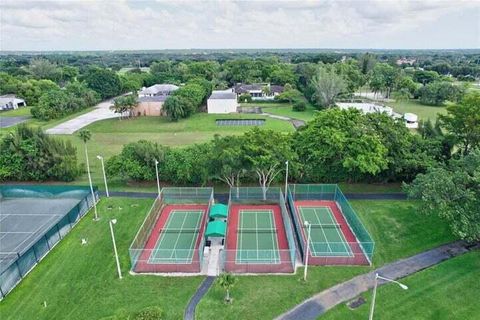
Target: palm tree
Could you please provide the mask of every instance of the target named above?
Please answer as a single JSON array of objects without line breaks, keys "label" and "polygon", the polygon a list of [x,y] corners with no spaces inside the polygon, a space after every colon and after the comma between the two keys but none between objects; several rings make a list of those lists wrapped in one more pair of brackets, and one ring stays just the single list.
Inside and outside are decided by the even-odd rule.
[{"label": "palm tree", "polygon": [[84,146],[86,159],[86,163],[88,176],[90,187],[94,208],[94,219],[95,221],[99,220],[96,206],[96,200],[93,188],[91,176],[89,164],[89,159],[88,154],[87,143],[91,138],[91,132],[86,129],[82,129],[84,130],[80,130],[78,135],[80,139],[84,142]]},{"label": "palm tree", "polygon": [[225,300],[227,303],[231,302],[230,294],[230,290],[231,290],[238,279],[233,275],[229,273],[222,273],[219,278],[218,282],[221,287],[226,290],[226,293]]}]

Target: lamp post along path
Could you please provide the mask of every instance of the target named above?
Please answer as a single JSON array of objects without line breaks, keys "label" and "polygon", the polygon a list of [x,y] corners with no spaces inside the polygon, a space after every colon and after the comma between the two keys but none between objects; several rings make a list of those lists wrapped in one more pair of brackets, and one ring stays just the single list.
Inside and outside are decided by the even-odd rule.
[{"label": "lamp post along path", "polygon": [[309,248],[311,232],[311,225],[307,220],[306,222],[305,220],[304,225],[307,229],[307,239],[305,252],[305,256],[304,261],[305,259],[304,277],[304,281],[306,281],[307,277],[308,262],[309,254]]},{"label": "lamp post along path", "polygon": [[383,277],[375,273],[374,286],[373,290],[371,308],[370,306],[369,320],[373,320],[373,316],[375,307],[376,296],[378,284],[378,279],[379,279],[399,285],[402,289],[407,290],[408,288],[409,287],[395,280]]},{"label": "lamp post along path", "polygon": [[109,194],[107,182],[105,169],[104,162],[104,158],[102,156],[98,155],[97,156],[97,160],[98,158],[101,162],[103,175],[105,187],[106,192],[106,196],[109,197]]},{"label": "lamp post along path", "polygon": [[113,227],[113,225],[117,223],[117,219],[113,219],[109,221],[109,222],[111,234],[113,245],[116,262],[119,279],[122,279],[122,275],[120,266],[118,254],[116,245]]},{"label": "lamp post along path", "polygon": [[288,181],[288,177],[289,171],[288,173],[289,168],[289,164],[288,159],[285,163],[286,167],[285,183],[284,196],[285,200],[284,198],[285,203],[287,200],[287,195]]},{"label": "lamp post along path", "polygon": [[160,196],[160,184],[159,179],[158,164],[159,164],[158,160],[155,159],[155,166],[156,174],[157,186],[158,196]]}]

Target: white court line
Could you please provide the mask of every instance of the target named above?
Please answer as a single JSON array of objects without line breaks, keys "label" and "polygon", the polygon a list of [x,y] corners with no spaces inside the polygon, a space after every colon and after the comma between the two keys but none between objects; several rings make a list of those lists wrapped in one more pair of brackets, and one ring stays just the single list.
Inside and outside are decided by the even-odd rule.
[{"label": "white court line", "polygon": [[[192,241],[189,249],[189,254],[187,258],[190,258],[190,263],[193,259],[193,255],[192,250],[194,250],[196,240],[197,240],[199,233],[200,232],[195,232],[192,236]],[[203,214],[203,210],[201,214],[198,214],[200,212],[196,211],[192,211],[188,213],[190,213],[197,214],[197,220],[195,225],[195,229],[197,230],[199,226],[199,223]]]},{"label": "white court line", "polygon": [[[179,239],[181,235],[181,232],[179,232],[177,236],[177,238],[172,249],[172,253],[170,257],[170,259],[172,258],[175,252],[175,250],[177,246]],[[182,222],[182,226],[181,224],[180,229],[183,229],[183,227],[186,221],[187,215],[188,217],[188,212],[185,212],[185,214],[184,218]]]},{"label": "white court line", "polygon": [[[341,230],[337,229],[336,228],[337,233],[342,241],[342,243],[345,249],[345,251],[348,255],[349,256],[354,256],[350,253],[352,253],[348,245],[346,244],[348,243]],[[332,223],[337,223],[337,222],[332,211],[330,207],[326,207],[328,210]]]},{"label": "white court line", "polygon": [[[334,253],[333,252],[330,246],[328,239],[326,235],[323,227],[320,227],[320,229],[321,229],[325,239],[325,241],[327,244],[328,248],[330,252],[330,253]],[[317,208],[314,208],[314,210],[315,216],[319,225],[321,225],[322,224],[320,220],[319,215],[317,213]],[[315,250],[315,254],[317,257],[317,253]],[[310,239],[312,241],[312,245],[313,243],[312,239]],[[313,248],[313,245],[312,246]]]},{"label": "white court line", "polygon": [[[159,250],[160,250],[160,246],[163,240],[164,240],[164,236],[163,231],[161,234],[160,232],[159,238],[156,243],[153,251],[149,258],[151,258],[153,253],[153,260],[156,260],[156,256]],[[163,229],[167,229],[172,220],[172,216],[174,215],[176,211],[174,210],[172,210],[169,214],[168,218],[165,224]],[[148,260],[151,261],[151,259]]]},{"label": "white court line", "polygon": [[[278,243],[278,233],[272,233],[272,237],[273,243],[272,241],[273,249],[272,253],[273,252],[279,253],[280,251]],[[273,223],[272,228],[278,229],[275,227],[277,226],[276,224],[274,212],[271,210],[269,210],[270,216],[269,214],[270,222]],[[280,263],[281,261],[280,254],[275,254],[275,258],[274,259],[275,263]],[[273,218],[273,222],[272,220]]]},{"label": "white court line", "polygon": [[[256,259],[258,262],[259,258],[259,235],[257,231],[255,235],[256,237]],[[255,230],[258,230],[258,216],[259,212],[255,212]]]}]

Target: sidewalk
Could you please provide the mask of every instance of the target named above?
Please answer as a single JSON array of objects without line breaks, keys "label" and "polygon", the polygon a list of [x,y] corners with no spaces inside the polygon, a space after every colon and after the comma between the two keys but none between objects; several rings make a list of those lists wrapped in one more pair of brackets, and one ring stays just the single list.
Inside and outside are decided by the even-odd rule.
[{"label": "sidewalk", "polygon": [[[289,320],[300,319],[305,320],[316,319],[330,309],[341,303],[344,303],[373,288],[375,273],[393,279],[399,279],[428,268],[441,262],[463,254],[469,251],[467,244],[462,241],[457,241],[416,255],[405,259],[400,260],[384,266],[374,271],[364,274],[325,290],[306,300],[292,309],[276,318],[278,320]],[[379,285],[384,284],[380,282]]]},{"label": "sidewalk", "polygon": [[109,107],[113,104],[113,100],[107,100],[109,101],[104,101],[96,105],[94,110],[85,114],[79,116],[75,118],[62,123],[52,128],[46,130],[46,134],[72,134],[77,131],[85,127],[94,122],[106,119],[115,118],[119,117],[121,115],[113,112]]}]

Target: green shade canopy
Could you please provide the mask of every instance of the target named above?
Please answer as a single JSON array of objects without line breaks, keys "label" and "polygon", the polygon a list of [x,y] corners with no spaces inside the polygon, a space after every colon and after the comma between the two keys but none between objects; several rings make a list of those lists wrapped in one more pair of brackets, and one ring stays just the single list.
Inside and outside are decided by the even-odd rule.
[{"label": "green shade canopy", "polygon": [[209,213],[209,217],[212,218],[227,218],[228,214],[228,206],[227,206],[223,204],[216,204],[212,206]]},{"label": "green shade canopy", "polygon": [[226,224],[225,222],[220,220],[215,220],[217,221],[212,221],[208,223],[205,235],[207,237],[223,237],[225,236],[226,228]]}]

